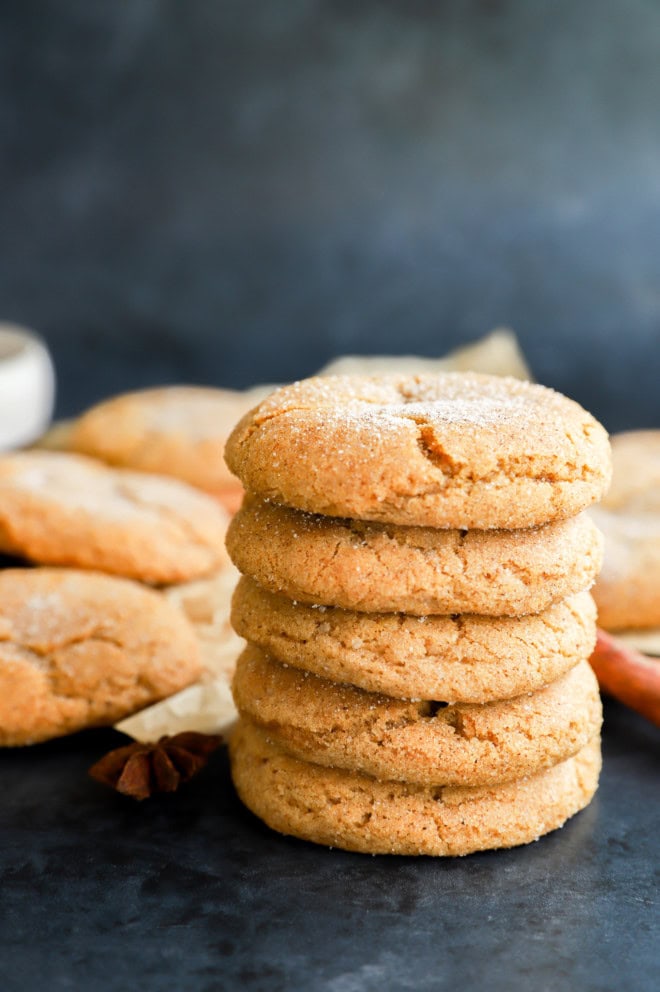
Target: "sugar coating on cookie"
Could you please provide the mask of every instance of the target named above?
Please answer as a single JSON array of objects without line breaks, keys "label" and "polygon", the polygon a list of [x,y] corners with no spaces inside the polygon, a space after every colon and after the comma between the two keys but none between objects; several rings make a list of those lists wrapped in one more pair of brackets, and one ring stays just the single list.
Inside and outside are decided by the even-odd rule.
[{"label": "sugar coating on cookie", "polygon": [[525,528],[573,516],[603,496],[611,476],[608,436],[602,426],[578,404],[545,387],[513,379],[469,373],[442,373],[435,375],[367,377],[345,376],[309,379],[278,390],[242,419],[226,444],[226,462],[248,490],[280,503],[315,513],[409,525],[458,528]]},{"label": "sugar coating on cookie", "polygon": [[257,645],[279,661],[337,682],[349,683],[366,690],[397,697],[482,703],[491,700],[508,698],[541,688],[590,655],[596,643],[595,604],[587,591],[563,600],[541,613],[521,617],[495,618],[468,614],[457,616],[408,616],[402,613],[370,614],[317,605],[310,606],[267,591],[248,577],[241,577],[232,600],[232,622],[238,634]]},{"label": "sugar coating on cookie", "polygon": [[194,486],[212,493],[222,492],[227,489],[240,489],[240,483],[227,467],[223,455],[226,440],[237,421],[264,396],[263,390],[238,391],[194,386],[169,386],[123,394],[100,403],[83,414],[71,426],[66,445],[72,450],[98,458],[111,464],[146,472],[176,477]]},{"label": "sugar coating on cookie", "polygon": [[64,569],[0,569],[0,746],[14,746],[30,744],[69,734],[88,727],[108,725],[195,682],[201,672],[198,643],[192,628],[179,609],[158,593],[131,581],[89,572]]},{"label": "sugar coating on cookie", "polygon": [[456,856],[489,849],[506,848],[530,842],[558,828],[589,803],[596,789],[601,765],[600,746],[598,735],[575,756],[533,776],[501,785],[473,787],[432,787],[376,780],[361,774],[300,761],[281,750],[261,730],[242,719],[230,742],[233,780],[242,802],[273,829],[285,834],[332,847],[373,854]]},{"label": "sugar coating on cookie", "polygon": [[230,523],[226,546],[236,566],[266,589],[309,604],[323,604],[357,611],[378,612],[399,611],[415,615],[473,613],[495,616],[512,616],[540,612],[559,600],[591,586],[602,563],[602,536],[586,514],[525,531],[485,530],[464,531],[380,524],[308,514],[250,497]]},{"label": "sugar coating on cookie", "polygon": [[260,727],[274,743],[298,759],[364,773],[378,779],[430,785],[487,785],[518,779],[565,760],[583,748],[600,731],[602,712],[596,677],[586,659],[538,692],[485,704],[453,704],[416,700],[400,700],[345,685],[340,685],[274,661],[252,645],[239,658],[233,683],[233,693],[238,712]]},{"label": "sugar coating on cookie", "polygon": [[156,584],[181,582],[216,571],[226,560],[224,545],[228,517],[215,500],[176,480],[108,467],[84,456],[35,450],[0,456],[0,550],[44,564],[88,568]]}]

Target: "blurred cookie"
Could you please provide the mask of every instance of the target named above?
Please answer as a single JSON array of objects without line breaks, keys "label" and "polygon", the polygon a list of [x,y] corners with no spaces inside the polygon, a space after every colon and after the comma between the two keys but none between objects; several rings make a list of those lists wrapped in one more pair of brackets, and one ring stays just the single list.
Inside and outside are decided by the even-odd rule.
[{"label": "blurred cookie", "polygon": [[579,405],[550,389],[518,380],[470,373],[439,373],[435,375],[366,377],[348,376],[309,379],[278,390],[242,419],[227,442],[226,462],[248,490],[274,501],[314,513],[407,525],[477,529],[529,527],[573,516],[602,496],[610,482],[609,442],[604,428]]},{"label": "blurred cookie", "polygon": [[493,618],[473,615],[413,617],[398,613],[378,614],[359,613],[326,606],[308,606],[264,590],[252,579],[241,577],[232,601],[232,622],[238,634],[257,645],[280,662],[309,671],[336,682],[349,683],[366,690],[403,698],[472,702],[509,698],[542,688],[592,653],[596,641],[595,605],[586,591],[559,602],[542,613],[520,617]]},{"label": "blurred cookie", "polygon": [[605,556],[603,566],[593,590],[598,612],[598,624],[605,629],[612,631],[660,627],[660,514],[617,513],[597,507],[590,514],[605,537]]},{"label": "blurred cookie", "polygon": [[86,412],[71,425],[68,440],[69,449],[98,458],[113,465],[177,478],[218,497],[233,510],[240,502],[241,484],[227,467],[223,457],[226,439],[239,419],[265,396],[271,387],[257,387],[253,390],[240,391],[190,386],[168,386],[124,394],[104,401]]},{"label": "blurred cookie", "polygon": [[227,516],[213,499],[176,480],[111,468],[80,455],[34,450],[0,456],[0,551],[21,556],[42,564],[67,565],[98,570],[156,584],[167,584],[191,579],[217,570],[226,559],[224,544]]},{"label": "blurred cookie", "polygon": [[660,431],[636,431],[615,435],[612,440],[614,474],[611,488],[600,507],[592,509],[592,515],[605,537],[605,555],[603,568],[594,588],[600,626],[614,631],[660,627]]},{"label": "blurred cookie", "polygon": [[614,512],[627,513],[660,513],[660,430],[627,431],[611,437],[613,473],[611,487],[602,500],[602,506]]},{"label": "blurred cookie", "polygon": [[586,659],[541,690],[512,699],[479,704],[400,700],[332,682],[272,660],[255,646],[249,646],[239,658],[233,684],[233,695],[239,713],[261,728],[273,743],[299,760],[365,773],[381,780],[393,780],[424,785],[486,785],[522,778],[564,760],[580,751],[600,730],[602,715],[597,679]]},{"label": "blurred cookie", "polygon": [[30,745],[89,727],[107,725],[194,682],[202,672],[195,633],[179,609],[168,603],[159,593],[127,580],[76,570],[39,568],[0,570],[0,746]]},{"label": "blurred cookie", "polygon": [[595,738],[573,757],[536,775],[502,785],[473,787],[447,786],[425,786],[377,780],[362,774],[316,765],[293,758],[269,741],[265,733],[242,719],[230,742],[233,780],[240,797],[247,807],[275,830],[323,845],[367,853],[450,856],[463,855],[480,850],[511,847],[527,843],[563,825],[566,820],[588,804],[596,790],[601,763],[599,738]]},{"label": "blurred cookie", "polygon": [[497,616],[513,616],[538,612],[567,596],[590,587],[601,565],[602,537],[586,514],[526,531],[464,531],[390,525],[312,515],[248,497],[228,528],[227,547],[235,566],[267,589],[304,603],[329,605],[357,611],[378,612],[399,611],[416,615],[472,613]]}]

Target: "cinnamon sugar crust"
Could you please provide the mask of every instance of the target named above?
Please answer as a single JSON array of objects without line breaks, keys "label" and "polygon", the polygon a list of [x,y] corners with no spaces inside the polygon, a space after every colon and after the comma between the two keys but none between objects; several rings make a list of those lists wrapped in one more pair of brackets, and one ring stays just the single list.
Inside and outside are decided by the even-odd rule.
[{"label": "cinnamon sugar crust", "polygon": [[402,613],[368,614],[324,606],[310,606],[267,591],[245,576],[239,582],[232,601],[232,623],[239,634],[281,662],[337,682],[349,683],[369,691],[397,697],[477,703],[508,698],[542,688],[591,654],[596,642],[595,604],[585,591],[555,604],[542,613],[522,617],[496,618],[473,615],[414,617]]},{"label": "cinnamon sugar crust", "polygon": [[469,373],[441,373],[434,375],[365,377],[347,376],[308,379],[276,391],[242,419],[227,442],[225,454],[229,468],[240,478],[246,489],[279,503],[319,514],[426,527],[521,529],[573,516],[600,498],[608,487],[611,473],[608,437],[602,426],[576,403],[548,388],[515,379]]},{"label": "cinnamon sugar crust", "polygon": [[533,776],[500,785],[473,787],[451,786],[441,787],[379,781],[363,774],[320,766],[293,758],[272,743],[262,731],[242,719],[230,742],[233,781],[244,804],[274,830],[322,845],[371,854],[458,856],[481,850],[512,847],[530,842],[556,829],[590,802],[598,783],[601,761],[599,737],[595,738],[575,756]]},{"label": "cinnamon sugar crust", "polygon": [[400,700],[332,682],[276,662],[251,645],[240,656],[232,687],[238,712],[260,727],[273,743],[296,758],[321,765],[362,772],[380,780],[393,780],[424,785],[486,785],[518,779],[560,762],[580,751],[601,729],[602,711],[596,678],[586,659],[538,692],[484,704],[446,703],[417,700]]},{"label": "cinnamon sugar crust", "polygon": [[586,514],[541,527],[517,531],[464,531],[390,525],[312,515],[248,497],[228,528],[227,549],[237,568],[268,590],[304,603],[328,605],[361,612],[402,612],[417,615],[474,613],[492,616],[516,616],[539,612],[565,597],[591,587],[602,562],[602,537]]}]

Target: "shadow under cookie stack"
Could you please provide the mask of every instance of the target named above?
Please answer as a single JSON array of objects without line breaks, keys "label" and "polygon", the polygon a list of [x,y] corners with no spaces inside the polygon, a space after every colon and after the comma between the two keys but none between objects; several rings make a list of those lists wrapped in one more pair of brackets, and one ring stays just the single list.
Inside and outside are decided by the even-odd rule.
[{"label": "shadow under cookie stack", "polygon": [[311,379],[277,391],[241,421],[227,444],[226,459],[247,490],[246,501],[230,526],[227,549],[243,576],[234,595],[232,621],[249,645],[238,662],[233,689],[240,720],[231,742],[232,773],[239,795],[250,809],[276,830],[321,844],[370,853],[454,855],[527,843],[558,827],[590,802],[598,783],[601,709],[596,681],[587,660],[595,643],[595,609],[589,593],[602,561],[602,537],[583,510],[602,496],[609,482],[610,458],[606,431],[577,404],[541,386],[488,376],[449,373],[434,376]]}]

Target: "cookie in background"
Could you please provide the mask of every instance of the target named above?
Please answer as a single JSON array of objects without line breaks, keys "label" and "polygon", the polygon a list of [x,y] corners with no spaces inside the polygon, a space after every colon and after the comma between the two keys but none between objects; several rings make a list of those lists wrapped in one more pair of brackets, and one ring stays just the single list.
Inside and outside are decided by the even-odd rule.
[{"label": "cookie in background", "polygon": [[612,485],[601,506],[591,511],[594,519],[605,536],[605,558],[603,568],[594,590],[600,625],[639,649],[654,654],[660,654],[660,430],[646,430],[621,433],[612,437],[613,471]]},{"label": "cookie in background", "polygon": [[223,455],[225,442],[235,423],[271,390],[268,386],[241,391],[181,385],[132,392],[109,399],[92,408],[71,424],[64,442],[69,449],[98,459],[112,465],[176,478],[213,495],[232,511],[240,502],[242,491],[239,483],[226,466]]},{"label": "cookie in background", "polygon": [[220,569],[227,561],[224,542],[228,517],[216,501],[177,480],[110,467],[82,455],[33,450],[0,455],[0,551],[40,564],[92,569],[157,585],[168,585],[206,576]]},{"label": "cookie in background", "polygon": [[111,725],[121,718],[182,689],[199,678],[202,668],[196,634],[180,610],[157,592],[132,581],[88,571],[38,568],[0,569],[0,746],[21,746],[45,741],[92,727]]}]

